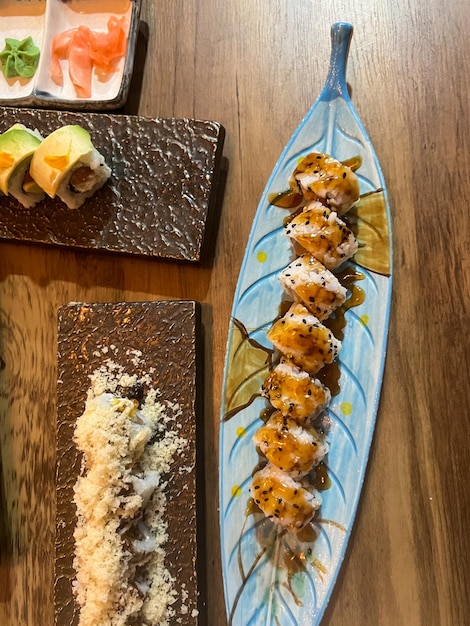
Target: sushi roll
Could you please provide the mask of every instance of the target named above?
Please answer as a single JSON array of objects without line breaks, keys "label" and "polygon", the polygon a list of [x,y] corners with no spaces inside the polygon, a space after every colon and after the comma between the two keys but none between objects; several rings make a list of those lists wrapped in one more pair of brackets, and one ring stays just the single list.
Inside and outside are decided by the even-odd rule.
[{"label": "sushi roll", "polygon": [[317,491],[290,476],[269,462],[265,467],[254,474],[250,490],[253,499],[263,513],[275,523],[280,525],[290,531],[297,532],[307,525],[313,518],[317,509],[321,506],[321,496]]},{"label": "sushi roll", "polygon": [[30,176],[30,165],[32,157],[43,139],[38,133],[27,128],[21,124],[15,124],[0,136],[0,190],[6,195],[10,195],[18,200],[23,207],[30,208],[42,200],[46,195]]},{"label": "sushi roll", "polygon": [[335,338],[331,331],[326,327],[303,305],[299,303],[294,303],[283,317],[276,321],[267,333],[268,340],[287,358],[292,360],[294,364],[312,374],[316,373],[325,365],[333,362],[337,357],[341,347],[341,342]]},{"label": "sushi roll", "polygon": [[[158,414],[147,413],[140,409],[137,401],[107,393],[96,396],[89,392],[83,414],[78,418],[74,434],[75,444],[83,456],[80,475],[74,486],[74,501],[77,519],[74,531],[75,550],[74,567],[76,571],[74,590],[80,610],[80,624],[116,624],[147,623],[142,614],[144,607],[152,604],[149,590],[153,581],[162,574],[153,570],[152,556],[159,548],[160,536],[153,526],[153,496],[160,486],[160,473],[154,469],[150,455],[152,438],[158,430]],[[145,587],[141,581],[150,581]]]},{"label": "sushi roll", "polygon": [[279,279],[282,287],[294,300],[302,303],[320,320],[325,320],[345,301],[347,292],[332,272],[324,267],[313,255],[306,253],[298,258],[290,264],[286,268],[280,275]]},{"label": "sushi roll", "polygon": [[71,209],[78,208],[102,186],[111,175],[111,171],[104,158],[93,145],[89,133],[79,125],[67,125],[53,132],[44,140],[32,158],[30,169],[31,175],[38,185],[52,198],[57,196]]},{"label": "sushi roll", "polygon": [[302,160],[294,171],[290,181],[290,185],[294,192],[301,193],[306,201],[317,200],[328,206],[332,207],[339,215],[343,215],[346,211],[350,209],[359,198],[360,190],[358,178],[351,168],[326,154],[313,152],[309,154]]},{"label": "sushi roll", "polygon": [[319,434],[308,422],[302,426],[289,416],[283,415],[279,410],[272,414],[267,422],[255,434],[253,438],[254,443],[258,446],[262,454],[275,466],[293,476],[302,476],[310,472],[312,468],[322,461],[328,451],[328,447]]},{"label": "sushi roll", "polygon": [[262,386],[262,395],[267,398],[272,406],[284,415],[289,415],[296,420],[301,421],[315,417],[328,406],[331,398],[330,390],[317,379],[311,377],[308,373],[289,361],[282,360],[268,375]]},{"label": "sushi roll", "polygon": [[308,204],[302,212],[293,217],[285,226],[285,234],[300,246],[302,250],[310,253],[329,270],[335,270],[358,251],[358,244],[352,232],[338,216],[336,212],[315,201]]}]

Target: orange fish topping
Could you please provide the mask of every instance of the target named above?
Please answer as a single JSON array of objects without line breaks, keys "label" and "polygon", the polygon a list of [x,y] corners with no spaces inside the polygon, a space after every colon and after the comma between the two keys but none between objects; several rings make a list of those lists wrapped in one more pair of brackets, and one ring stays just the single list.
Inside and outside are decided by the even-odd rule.
[{"label": "orange fish topping", "polygon": [[0,168],[5,168],[9,167],[13,164],[14,160],[14,156],[9,153],[5,152],[0,152]]},{"label": "orange fish topping", "polygon": [[55,169],[62,170],[66,168],[69,162],[69,155],[51,155],[44,158],[45,163],[49,165]]}]

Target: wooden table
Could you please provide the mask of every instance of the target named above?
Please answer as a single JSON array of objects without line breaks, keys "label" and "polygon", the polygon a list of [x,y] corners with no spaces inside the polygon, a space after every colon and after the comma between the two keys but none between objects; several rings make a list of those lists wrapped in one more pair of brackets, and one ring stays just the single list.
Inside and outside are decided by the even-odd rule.
[{"label": "wooden table", "polygon": [[0,589],[0,625],[45,626],[52,623],[54,451],[57,308],[70,301],[139,301],[159,299],[194,299],[203,303],[206,380],[205,394],[207,503],[207,568],[210,584],[208,602],[209,626],[226,624],[218,543],[218,434],[222,371],[232,299],[249,231],[263,187],[284,145],[318,94],[325,78],[330,49],[330,24],[343,19],[356,27],[347,72],[353,100],[378,154],[388,186],[393,215],[394,243],[394,285],[388,350],[377,424],[362,496],[347,555],[323,623],[331,626],[380,625],[468,625],[470,618],[470,499],[468,495],[470,428],[468,333],[470,298],[469,202],[470,194],[470,5],[467,0],[455,0],[443,7],[441,0],[419,0],[409,3],[363,0],[327,2],[280,0],[142,0],[143,35],[148,45],[145,63],[136,68],[143,81],[140,93],[132,93],[124,112],[160,117],[184,117],[218,120],[226,129],[225,153],[229,168],[213,262],[202,266],[104,255],[44,247],[2,242],[0,249],[0,323],[1,405],[0,438],[5,498],[0,520],[10,540],[1,542]]}]

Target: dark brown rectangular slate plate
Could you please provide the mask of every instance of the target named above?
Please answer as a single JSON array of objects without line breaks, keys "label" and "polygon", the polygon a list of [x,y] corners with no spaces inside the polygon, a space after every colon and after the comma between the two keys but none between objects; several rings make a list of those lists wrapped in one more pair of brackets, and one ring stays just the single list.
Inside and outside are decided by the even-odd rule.
[{"label": "dark brown rectangular slate plate", "polygon": [[31,209],[23,209],[14,198],[0,195],[0,238],[90,250],[97,250],[199,263],[203,254],[206,231],[216,204],[218,177],[225,133],[219,122],[184,119],[165,119],[102,113],[79,113],[7,107],[0,107],[0,133],[17,123],[36,129],[44,136],[65,124],[77,124],[89,130],[93,142],[111,168],[112,174],[108,183],[78,209],[70,210],[58,199],[47,198]]},{"label": "dark brown rectangular slate plate", "polygon": [[[56,546],[54,589],[56,626],[75,626],[79,616],[72,590],[74,542],[73,538],[76,511],[73,502],[73,486],[79,474],[81,457],[73,442],[73,433],[76,421],[83,411],[90,382],[89,376],[108,359],[124,367],[126,373],[142,376],[152,370],[153,385],[162,391],[161,400],[179,404],[182,410],[180,435],[189,441],[179,457],[175,457],[166,492],[167,499],[168,541],[165,547],[167,568],[177,581],[177,591],[184,589],[187,595],[183,604],[180,595],[174,606],[179,625],[204,625],[205,574],[202,561],[204,540],[202,526],[204,491],[203,471],[197,463],[197,449],[200,444],[201,426],[195,424],[202,414],[199,406],[200,370],[199,364],[200,305],[192,301],[157,301],[140,303],[70,304],[59,309],[58,340],[58,393],[56,485],[57,489]],[[141,351],[138,364],[133,363],[130,351]],[[144,396],[149,391],[143,386]]]}]

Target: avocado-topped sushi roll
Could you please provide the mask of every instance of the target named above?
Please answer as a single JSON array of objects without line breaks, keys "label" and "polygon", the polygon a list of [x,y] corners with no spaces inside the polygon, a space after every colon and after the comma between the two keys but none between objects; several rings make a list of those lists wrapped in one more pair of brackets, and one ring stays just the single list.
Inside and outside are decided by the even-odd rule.
[{"label": "avocado-topped sushi roll", "polygon": [[18,200],[23,207],[30,208],[43,199],[45,195],[43,191],[31,177],[29,169],[32,157],[42,141],[42,137],[35,131],[30,130],[21,124],[15,124],[0,136],[0,189],[3,194],[12,196]]},{"label": "avocado-topped sushi roll", "polygon": [[35,153],[31,162],[31,175],[38,185],[52,198],[57,196],[71,209],[79,207],[100,188],[104,185],[111,172],[103,157],[93,145],[89,133],[79,125],[67,125],[53,132],[45,139]]}]

